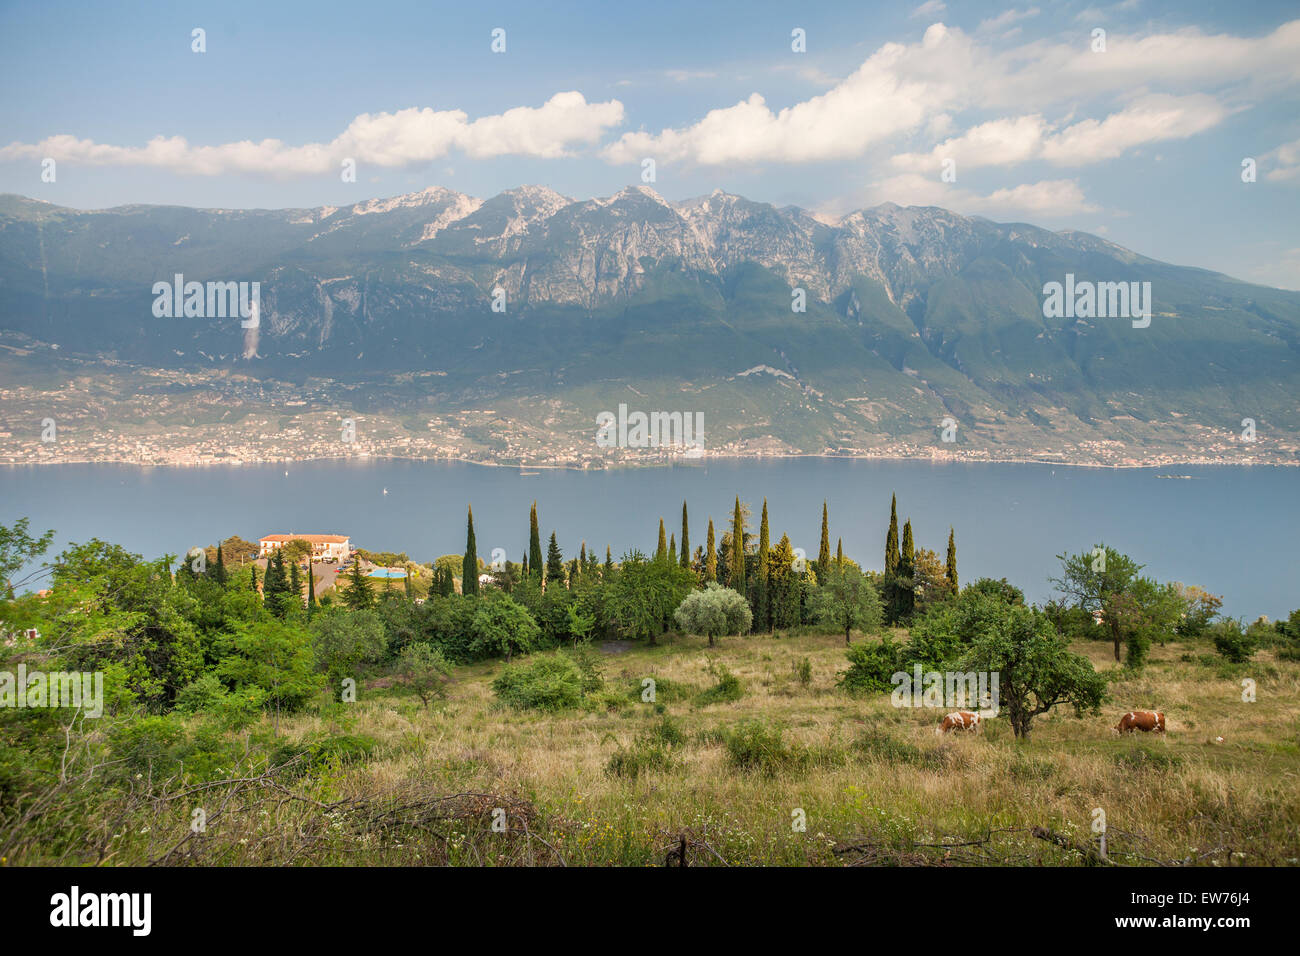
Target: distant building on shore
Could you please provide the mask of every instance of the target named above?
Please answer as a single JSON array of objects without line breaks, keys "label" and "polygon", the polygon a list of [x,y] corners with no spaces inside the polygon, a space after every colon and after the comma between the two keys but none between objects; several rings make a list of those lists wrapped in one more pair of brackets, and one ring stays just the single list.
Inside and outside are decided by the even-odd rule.
[{"label": "distant building on shore", "polygon": [[313,560],[330,560],[339,561],[347,559],[351,552],[350,537],[341,535],[289,533],[268,535],[259,539],[259,556],[266,557],[278,550],[290,541],[303,540],[311,544]]}]

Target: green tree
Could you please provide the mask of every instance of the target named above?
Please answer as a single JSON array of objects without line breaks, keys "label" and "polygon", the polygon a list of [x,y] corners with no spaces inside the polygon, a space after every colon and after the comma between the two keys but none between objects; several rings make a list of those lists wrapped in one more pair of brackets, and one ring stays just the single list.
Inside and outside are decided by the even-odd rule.
[{"label": "green tree", "polygon": [[717,582],[717,554],[715,542],[715,532],[711,517],[708,522],[705,553],[705,582]]},{"label": "green tree", "polygon": [[556,533],[552,532],[549,540],[546,561],[546,583],[548,590],[553,584],[563,588],[565,584],[565,576],[563,555],[557,541]]},{"label": "green tree", "polygon": [[695,585],[694,575],[674,562],[648,560],[640,551],[632,551],[624,555],[610,598],[610,613],[612,622],[639,638],[646,638],[652,646],[658,634],[662,632],[676,608]]},{"label": "green tree", "polygon": [[495,592],[480,603],[470,623],[471,651],[481,655],[503,655],[508,663],[515,653],[526,653],[534,647],[541,633],[538,624],[525,608],[503,593]]},{"label": "green tree", "polygon": [[896,574],[900,558],[899,551],[899,533],[896,504],[896,494],[891,499],[891,514],[889,528],[887,534],[885,553],[884,574],[887,583]]},{"label": "green tree", "polygon": [[826,624],[832,624],[843,629],[846,645],[851,644],[851,632],[854,628],[867,633],[875,632],[880,628],[882,617],[880,598],[870,581],[855,567],[849,564],[839,565],[832,564],[819,579],[819,583],[812,596],[811,609],[815,619]]},{"label": "green tree", "polygon": [[279,712],[299,710],[320,688],[320,679],[316,672],[308,632],[292,624],[272,619],[255,622],[241,622],[235,625],[232,652],[217,667],[218,675],[235,686],[237,692],[243,689],[261,690],[266,704],[275,708],[277,734]]},{"label": "green tree", "polygon": [[313,652],[319,667],[327,675],[331,690],[337,699],[341,695],[344,679],[359,681],[363,667],[375,664],[382,660],[387,647],[387,638],[381,617],[371,609],[348,612],[334,610],[314,616],[311,626]]},{"label": "green tree", "polygon": [[769,558],[768,577],[769,614],[774,628],[783,629],[798,626],[801,618],[801,590],[799,577],[794,567],[796,558],[788,535],[783,535]]},{"label": "green tree", "polygon": [[468,508],[466,548],[462,564],[462,595],[475,595],[479,593],[478,574],[478,562],[477,549],[473,524],[472,505]]},{"label": "green tree", "polygon": [[689,534],[689,528],[687,508],[687,503],[684,499],[682,509],[682,521],[680,545],[680,563],[683,568],[691,568],[691,554]]},{"label": "green tree", "polygon": [[541,549],[536,500],[531,507],[530,516],[529,549],[528,564],[531,573],[539,585],[543,582],[543,558]]},{"label": "green tree", "polygon": [[819,574],[829,566],[831,557],[829,539],[828,510],[826,501],[824,500],[818,561],[817,568]]},{"label": "green tree", "polygon": [[947,546],[946,565],[946,576],[951,592],[955,595],[959,591],[955,541],[955,532],[950,525],[950,533]]},{"label": "green tree", "polygon": [[213,569],[213,578],[216,583],[223,587],[227,584],[228,577],[224,561],[224,551],[222,543],[219,539],[216,549],[216,560]]},{"label": "green tree", "polygon": [[375,600],[372,586],[368,578],[362,573],[359,560],[354,560],[353,565],[348,574],[348,584],[342,591],[340,596],[345,606],[355,611],[368,610],[374,606]]},{"label": "green tree", "polygon": [[54,537],[54,530],[49,530],[36,539],[29,534],[30,519],[25,517],[16,520],[12,526],[0,525],[0,597],[13,598],[15,588],[27,583],[28,577],[15,582],[14,577],[22,568],[42,555],[49,549]]},{"label": "green tree", "polygon": [[759,544],[754,591],[753,621],[758,628],[765,631],[772,631],[772,621],[769,594],[770,554],[770,538],[767,503],[764,497],[761,516]]},{"label": "green tree", "polygon": [[432,700],[445,698],[447,694],[447,685],[451,677],[451,666],[440,650],[425,643],[413,643],[406,647],[399,658],[397,671],[399,678],[419,696],[426,708],[430,706]]},{"label": "green tree", "polygon": [[729,563],[729,586],[738,593],[744,594],[746,590],[745,565],[744,558],[744,521],[738,495],[735,502],[731,540],[731,557]]},{"label": "green tree", "polygon": [[902,542],[894,582],[895,611],[894,620],[900,622],[910,620],[915,604],[915,548],[910,519],[904,523]]},{"label": "green tree", "polygon": [[1099,543],[1092,551],[1073,555],[1064,554],[1056,556],[1062,563],[1062,577],[1050,579],[1052,584],[1077,606],[1095,615],[1100,614],[1112,640],[1115,661],[1121,660],[1121,646],[1137,632],[1126,630],[1125,623],[1135,620],[1134,589],[1143,566],[1112,548]]},{"label": "green tree", "polygon": [[685,633],[702,634],[708,637],[710,647],[715,646],[715,637],[724,634],[742,634],[749,631],[753,623],[752,613],[743,596],[731,589],[722,587],[715,582],[709,582],[704,589],[691,591],[682,601],[674,612],[674,618],[679,628]]},{"label": "green tree", "polygon": [[1069,651],[1067,640],[1057,632],[1045,615],[1036,608],[995,602],[997,615],[987,622],[961,663],[962,670],[999,674],[998,697],[999,712],[1005,712],[1012,726],[1015,737],[1022,740],[1029,736],[1033,718],[1063,704],[1073,705],[1077,715],[1098,711],[1106,696],[1106,679],[1097,673],[1087,658]]},{"label": "green tree", "polygon": [[665,528],[663,519],[659,518],[658,543],[655,558],[657,560],[664,560],[667,556],[668,547],[665,536]]}]

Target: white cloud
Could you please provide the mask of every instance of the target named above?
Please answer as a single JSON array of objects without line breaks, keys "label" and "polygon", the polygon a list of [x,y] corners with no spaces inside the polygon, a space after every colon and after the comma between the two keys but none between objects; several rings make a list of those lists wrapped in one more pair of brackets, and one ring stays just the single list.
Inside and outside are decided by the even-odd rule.
[{"label": "white cloud", "polygon": [[[1143,143],[1190,136],[1216,125],[1237,104],[1245,105],[1258,93],[1300,86],[1300,19],[1258,38],[1212,35],[1193,29],[1141,36],[1109,33],[1106,53],[1092,53],[1085,35],[1077,42],[1036,41],[1000,51],[962,31],[937,22],[928,27],[919,43],[882,45],[855,72],[824,93],[775,111],[758,91],[732,106],[714,109],[692,125],[626,134],[602,152],[612,162],[635,162],[648,155],[663,161],[691,161],[706,165],[770,162],[800,163],[863,157],[888,139],[923,132],[940,117],[959,116],[967,111],[1017,109],[1023,116],[968,128],[966,135],[985,138],[984,145],[1041,156],[1063,166],[1109,159]],[[1066,112],[1107,98],[1118,102],[1104,119],[1082,119],[1057,131],[1068,117],[1044,120],[1036,148],[1030,133],[1031,118]]]},{"label": "white cloud", "polygon": [[33,144],[13,143],[0,149],[0,160],[54,158],[60,161],[90,165],[150,166],[203,175],[246,172],[292,175],[336,171],[344,158],[383,167],[398,167],[428,162],[457,149],[474,159],[514,154],[546,159],[569,155],[575,147],[595,144],[607,130],[622,123],[625,111],[619,100],[588,104],[580,92],[556,93],[540,107],[518,107],[471,121],[463,111],[410,108],[391,113],[360,114],[331,142],[290,146],[277,139],[229,143],[215,146],[194,146],[181,136],[157,136],[142,147],[116,146],[68,135],[55,135]]},{"label": "white cloud", "polygon": [[996,33],[1004,30],[1019,21],[1037,16],[1041,12],[1038,8],[1032,7],[1020,11],[1009,9],[995,17],[982,21],[977,28],[979,33]]},{"label": "white cloud", "polygon": [[1061,166],[1081,166],[1115,158],[1129,150],[1150,143],[1189,137],[1216,126],[1230,112],[1212,97],[1201,93],[1178,97],[1161,94],[1146,95],[1101,120],[1085,119],[1058,130],[1038,114],[998,119],[975,125],[959,136],[947,139],[925,154],[901,154],[890,159],[895,168],[927,168],[941,164],[946,159],[953,159],[960,169],[1013,165],[1041,158]]},{"label": "white cloud", "polygon": [[946,4],[941,0],[927,0],[914,9],[910,15],[913,18],[929,17],[941,15],[946,9]]},{"label": "white cloud", "polygon": [[1265,164],[1271,167],[1265,175],[1266,179],[1272,181],[1288,181],[1300,179],[1300,139],[1284,144],[1264,154],[1261,159]]}]

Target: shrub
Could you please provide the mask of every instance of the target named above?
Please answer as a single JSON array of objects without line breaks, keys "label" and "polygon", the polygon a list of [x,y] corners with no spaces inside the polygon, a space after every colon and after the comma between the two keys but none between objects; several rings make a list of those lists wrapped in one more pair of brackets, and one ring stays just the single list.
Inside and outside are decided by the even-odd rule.
[{"label": "shrub", "polygon": [[666,715],[637,736],[630,747],[619,746],[606,765],[606,773],[612,776],[634,778],[646,772],[665,772],[672,769],[674,763],[672,749],[686,745],[686,735],[672,718]]},{"label": "shrub", "polygon": [[728,759],[732,766],[745,772],[758,772],[771,776],[785,770],[798,769],[806,763],[807,755],[804,751],[791,747],[784,742],[781,726],[758,720],[745,720],[726,736],[724,742]]},{"label": "shrub", "polygon": [[378,741],[366,735],[339,735],[324,738],[283,744],[271,755],[271,766],[279,766],[300,757],[292,768],[294,772],[303,774],[319,772],[332,764],[337,765],[356,763],[370,757],[378,746]]},{"label": "shrub", "polygon": [[591,693],[600,690],[603,686],[602,670],[603,666],[603,659],[600,652],[587,643],[583,642],[576,645],[570,650],[564,652],[574,663],[582,675],[582,690],[584,694]]},{"label": "shrub", "polygon": [[884,762],[896,764],[919,764],[921,760],[921,751],[919,747],[908,742],[898,740],[883,732],[875,730],[867,730],[860,735],[853,746],[865,756],[876,758]]},{"label": "shrub", "polygon": [[891,676],[902,669],[901,648],[893,642],[889,635],[885,635],[879,643],[861,642],[856,645],[850,645],[846,652],[849,663],[849,669],[840,675],[838,685],[853,695],[889,691],[892,687]]},{"label": "shrub", "polygon": [[493,683],[493,689],[502,702],[519,709],[557,710],[578,706],[583,700],[584,675],[576,663],[567,655],[553,654],[507,665]]},{"label": "shrub", "polygon": [[175,709],[182,714],[194,714],[212,712],[228,695],[228,691],[216,674],[209,672],[184,687],[177,693]]},{"label": "shrub", "polygon": [[638,737],[630,747],[618,747],[607,764],[606,771],[608,775],[634,779],[643,774],[650,772],[665,772],[672,769],[673,761],[671,750],[667,745]]},{"label": "shrub", "polygon": [[110,735],[110,752],[115,759],[123,761],[124,768],[130,773],[144,775],[156,781],[166,778],[179,768],[179,760],[175,752],[184,735],[182,729],[173,717],[147,716],[114,728]]},{"label": "shrub", "polygon": [[1213,642],[1218,653],[1231,663],[1244,663],[1250,659],[1258,648],[1258,636],[1250,631],[1243,631],[1239,621],[1225,620],[1216,624],[1212,630]]},{"label": "shrub", "polygon": [[802,687],[806,689],[810,686],[812,677],[812,668],[810,659],[806,657],[792,664],[792,669],[795,677]]},{"label": "shrub", "polygon": [[703,706],[718,703],[734,702],[744,697],[744,686],[740,678],[733,674],[724,667],[716,666],[711,670],[717,678],[717,684],[701,693],[697,699],[699,704]]},{"label": "shrub", "polygon": [[[646,676],[654,681],[655,696],[654,703],[658,704],[679,702],[688,700],[697,696],[700,692],[698,687],[665,677],[651,674]],[[633,700],[641,702],[645,688],[643,684],[645,677],[638,677],[631,680],[628,693]]]},{"label": "shrub", "polygon": [[1112,758],[1116,766],[1122,770],[1139,771],[1165,771],[1175,768],[1181,764],[1181,758],[1176,754],[1140,745],[1115,753]]}]

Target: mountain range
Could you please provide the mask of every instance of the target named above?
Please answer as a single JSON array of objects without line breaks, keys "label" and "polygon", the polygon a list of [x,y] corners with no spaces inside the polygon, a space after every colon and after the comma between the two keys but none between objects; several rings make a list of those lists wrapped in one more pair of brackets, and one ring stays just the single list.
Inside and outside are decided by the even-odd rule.
[{"label": "mountain range", "polygon": [[[833,218],[722,193],[674,203],[641,185],[607,198],[574,201],[544,186],[523,186],[484,200],[436,186],[404,196],[315,209],[233,210],[137,205],[85,212],[13,195],[0,196],[0,340],[11,345],[0,370],[34,389],[57,389],[60,376],[94,376],[97,369],[163,370],[205,382],[335,382],[350,407],[402,419],[415,431],[438,415],[488,412],[532,433],[539,449],[550,434],[582,437],[601,411],[617,407],[703,413],[711,452],[938,454],[1076,461],[1232,460],[1246,418],[1259,439],[1248,451],[1276,460],[1299,460],[1300,295],[1157,261],[1090,234],[962,216],[940,208],[886,204]],[[1077,283],[1150,282],[1153,318],[1144,329],[1123,318],[1044,316],[1044,286],[1068,278]],[[258,282],[260,326],[251,337],[236,318],[157,317],[155,283]],[[40,363],[40,381],[22,374]],[[111,399],[103,418],[114,425]]]}]

